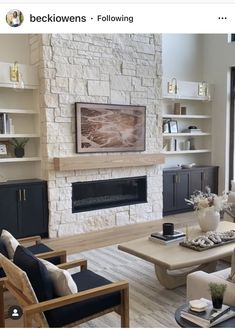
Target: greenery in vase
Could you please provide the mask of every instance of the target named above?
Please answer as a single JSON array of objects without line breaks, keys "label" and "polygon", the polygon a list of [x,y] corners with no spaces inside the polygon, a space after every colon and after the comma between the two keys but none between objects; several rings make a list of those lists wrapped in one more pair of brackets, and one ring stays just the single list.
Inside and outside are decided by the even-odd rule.
[{"label": "greenery in vase", "polygon": [[15,148],[24,148],[29,139],[30,138],[26,138],[20,139],[12,138],[10,142]]},{"label": "greenery in vase", "polygon": [[210,282],[209,284],[209,288],[211,295],[211,297],[215,298],[219,298],[223,297],[225,291],[227,286],[226,284],[217,283],[213,282]]}]

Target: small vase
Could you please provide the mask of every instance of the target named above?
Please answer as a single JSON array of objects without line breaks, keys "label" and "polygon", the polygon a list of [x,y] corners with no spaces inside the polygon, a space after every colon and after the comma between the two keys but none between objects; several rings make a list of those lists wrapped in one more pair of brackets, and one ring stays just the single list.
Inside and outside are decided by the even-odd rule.
[{"label": "small vase", "polygon": [[222,308],[223,302],[223,296],[221,297],[212,297],[212,299],[213,309],[218,310],[220,310]]},{"label": "small vase", "polygon": [[198,220],[200,227],[203,232],[211,231],[215,231],[217,228],[219,224],[220,220],[220,213],[212,208],[208,208],[210,207],[198,211]]},{"label": "small vase", "polygon": [[20,147],[15,147],[14,152],[16,157],[18,158],[22,158],[24,155],[24,148]]}]

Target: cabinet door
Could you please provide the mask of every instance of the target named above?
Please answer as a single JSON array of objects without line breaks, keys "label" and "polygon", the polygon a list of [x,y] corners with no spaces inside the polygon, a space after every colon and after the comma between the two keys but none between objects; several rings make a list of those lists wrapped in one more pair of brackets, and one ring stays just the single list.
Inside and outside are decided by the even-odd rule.
[{"label": "cabinet door", "polygon": [[185,171],[184,172],[176,171],[178,172],[163,173],[163,214],[178,213],[176,212],[185,211],[191,208],[185,201],[185,198],[189,198],[189,172]]},{"label": "cabinet door", "polygon": [[45,185],[42,183],[35,185],[28,185],[22,186],[22,201],[20,205],[21,211],[20,231],[22,237],[33,235],[44,234],[47,232],[47,204],[45,196],[46,196],[46,192]]},{"label": "cabinet door", "polygon": [[14,186],[10,186],[8,187],[1,187],[0,190],[0,233],[2,229],[4,229],[8,230],[11,234],[17,237],[19,237],[19,207],[18,209],[20,196],[19,197],[20,190],[18,189]]},{"label": "cabinet door", "polygon": [[203,188],[205,191],[205,187],[208,186],[211,188],[211,192],[217,194],[218,192],[218,168],[216,167],[209,167],[204,170],[203,181]]},{"label": "cabinet door", "polygon": [[185,198],[189,199],[189,172],[178,172],[176,178],[176,205],[178,210],[185,210],[189,208],[185,200]]},{"label": "cabinet door", "polygon": [[163,171],[163,213],[165,214],[168,212],[175,210],[176,206],[176,184],[175,186],[176,174],[174,173],[164,173]]},{"label": "cabinet door", "polygon": [[196,192],[194,191],[202,191],[203,189],[202,181],[203,177],[203,171],[201,170],[192,170],[190,174],[190,195],[192,195]]}]

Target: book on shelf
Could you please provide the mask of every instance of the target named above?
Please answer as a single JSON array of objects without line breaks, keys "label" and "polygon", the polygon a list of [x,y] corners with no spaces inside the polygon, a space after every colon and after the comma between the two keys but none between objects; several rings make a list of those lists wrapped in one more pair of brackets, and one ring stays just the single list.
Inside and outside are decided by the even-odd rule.
[{"label": "book on shelf", "polygon": [[3,113],[0,113],[0,134],[3,134]]},{"label": "book on shelf", "polygon": [[235,316],[235,311],[231,310],[229,305],[224,305],[222,306],[221,310],[217,310],[213,309],[213,307],[211,301],[204,299],[202,300],[207,301],[208,306],[206,310],[198,312],[191,310],[189,305],[184,308],[181,312],[181,317],[193,323],[202,327],[207,328],[211,327],[224,321]]},{"label": "book on shelf", "polygon": [[9,134],[10,132],[10,122],[9,115],[5,113],[1,113],[0,116],[0,134]]}]

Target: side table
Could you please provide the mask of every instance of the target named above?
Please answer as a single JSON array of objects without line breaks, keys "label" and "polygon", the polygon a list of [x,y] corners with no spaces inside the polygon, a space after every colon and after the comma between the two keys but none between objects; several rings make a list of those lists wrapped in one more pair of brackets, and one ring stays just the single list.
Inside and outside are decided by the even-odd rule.
[{"label": "side table", "polygon": [[[180,312],[181,314],[182,309],[184,309],[189,304],[184,304],[177,308],[177,309],[175,313],[175,319],[179,326],[183,328],[199,328],[201,327],[181,317]],[[220,323],[215,325],[214,327],[217,328],[234,328],[235,324],[235,316],[231,318]]]}]

